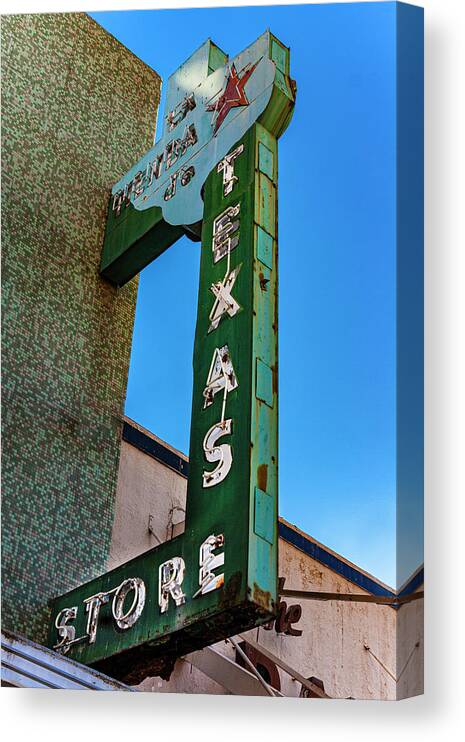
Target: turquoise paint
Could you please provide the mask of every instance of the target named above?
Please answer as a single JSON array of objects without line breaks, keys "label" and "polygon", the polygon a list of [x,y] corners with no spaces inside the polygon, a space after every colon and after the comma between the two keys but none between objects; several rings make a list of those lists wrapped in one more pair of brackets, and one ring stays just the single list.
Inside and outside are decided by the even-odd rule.
[{"label": "turquoise paint", "polygon": [[274,515],[274,504],[272,496],[255,486],[255,501],[254,530],[255,534],[267,541],[271,545],[273,545],[275,516]]},{"label": "turquoise paint", "polygon": [[288,61],[288,54],[285,54],[287,50],[282,47],[274,38],[271,45],[271,57],[280,71],[285,74],[289,74]]},{"label": "turquoise paint", "polygon": [[273,374],[271,368],[259,358],[257,358],[256,385],[256,397],[264,402],[271,407],[273,406]]},{"label": "turquoise paint", "polygon": [[272,237],[259,226],[257,232],[257,256],[260,261],[272,271],[273,266],[273,241]]},{"label": "turquoise paint", "polygon": [[267,175],[271,179],[273,179],[273,174],[274,170],[273,163],[273,155],[271,151],[261,142],[259,144],[259,167],[260,171]]},{"label": "turquoise paint", "polygon": [[[203,218],[204,204],[200,192],[212,169],[257,120],[266,108],[272,95],[276,71],[275,65],[269,57],[270,35],[267,31],[250,46],[235,57],[227,64],[209,74],[212,58],[218,63],[221,49],[211,53],[212,41],[207,41],[169,78],[168,87],[167,113],[175,108],[187,95],[194,93],[196,105],[174,129],[169,128],[166,117],[162,138],[113,186],[112,195],[116,194],[133,182],[138,172],[145,173],[149,165],[158,157],[162,157],[168,144],[185,135],[186,126],[195,126],[197,141],[180,154],[167,171],[163,166],[160,176],[138,196],[132,195],[131,204],[139,212],[158,205],[162,210],[163,219],[171,225],[194,225]],[[233,63],[238,73],[249,65],[258,64],[246,85],[245,91],[249,102],[248,106],[233,107],[215,135],[214,130],[215,113],[206,113],[206,107],[217,99],[224,89]],[[165,201],[165,195],[171,183],[171,175],[192,166],[196,174],[183,187],[178,179],[175,197]]]}]

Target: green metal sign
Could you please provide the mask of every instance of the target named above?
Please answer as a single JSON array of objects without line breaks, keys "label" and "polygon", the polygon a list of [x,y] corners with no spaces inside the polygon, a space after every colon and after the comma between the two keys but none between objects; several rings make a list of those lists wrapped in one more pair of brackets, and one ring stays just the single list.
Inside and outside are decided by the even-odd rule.
[{"label": "green metal sign", "polygon": [[128,682],[168,670],[174,658],[270,620],[277,608],[277,139],[290,121],[296,89],[289,77],[289,50],[268,32],[229,64],[220,50],[208,41],[170,78],[164,138],[113,189],[102,261],[102,275],[121,286],[183,234],[202,236],[198,313],[194,353],[194,382],[185,533],[53,601],[49,646]]}]

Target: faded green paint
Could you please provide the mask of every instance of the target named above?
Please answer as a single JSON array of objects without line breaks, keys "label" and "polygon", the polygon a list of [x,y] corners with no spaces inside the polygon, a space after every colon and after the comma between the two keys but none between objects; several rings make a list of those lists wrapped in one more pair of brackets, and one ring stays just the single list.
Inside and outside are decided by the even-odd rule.
[{"label": "faded green paint", "polygon": [[273,546],[274,532],[274,514],[274,499],[271,495],[255,486],[255,502],[254,525],[254,533],[266,541]]},{"label": "faded green paint", "polygon": [[[273,239],[262,227],[258,227],[257,244],[257,256],[261,263],[271,270],[273,267]],[[268,273],[264,277],[266,281],[269,278]]]},{"label": "faded green paint", "polygon": [[[252,383],[257,391],[263,392],[263,400],[256,394],[252,408],[252,428],[256,439],[251,450],[251,466],[252,474],[249,493],[249,508],[251,523],[254,516],[256,485],[272,499],[272,507],[268,504],[268,516],[272,509],[273,523],[273,534],[272,543],[251,533],[249,539],[249,579],[254,580],[256,585],[254,593],[256,599],[264,599],[268,593],[276,599],[277,590],[278,498],[278,310],[277,300],[278,285],[277,208],[278,150],[276,136],[259,123],[257,127],[258,148],[263,152],[265,147],[272,155],[266,159],[272,162],[271,178],[260,170],[257,174],[255,185],[254,212],[254,248],[256,257],[254,277],[254,325],[252,337],[252,352],[255,359],[252,372]],[[272,269],[263,266],[258,255],[261,230],[268,235]],[[261,378],[263,372],[268,379]],[[271,390],[269,386],[271,375]]]},{"label": "faded green paint", "polygon": [[[273,406],[273,373],[271,368],[259,358],[257,358],[256,381],[256,395],[257,399],[263,401],[271,407]],[[265,287],[263,290],[267,290]]]},{"label": "faded green paint", "polygon": [[[108,603],[101,608],[97,640],[93,645],[85,640],[70,647],[69,656],[131,682],[161,670],[170,659],[269,620],[277,610],[277,464],[278,460],[277,417],[277,138],[258,122],[230,150],[243,144],[243,152],[234,162],[236,181],[231,193],[224,195],[222,173],[213,168],[205,185],[198,309],[194,354],[194,381],[185,533],[54,601],[53,618],[65,607],[77,606],[76,637],[87,635],[83,600],[99,592],[111,591],[129,577],[143,578],[147,591],[147,601],[138,622],[126,631],[117,630]],[[216,463],[207,463],[203,443],[208,430],[223,420],[232,420],[231,432],[220,437],[216,445],[229,444],[232,452],[232,466],[224,479],[210,488],[203,485],[203,473],[215,469]],[[199,590],[199,547],[210,535],[224,535],[224,566],[215,570],[224,573],[224,585],[208,593],[194,597]],[[168,612],[161,614],[158,604],[158,570],[161,563],[175,557],[183,557],[186,569],[182,586],[187,602],[176,607],[170,598]],[[215,352],[227,344],[238,385],[227,394],[223,414],[223,392],[214,395],[212,403],[205,406],[204,391]],[[214,223],[230,207],[239,208],[238,245],[215,263],[212,246]],[[225,313],[212,331],[210,315],[215,299],[212,289],[233,269],[239,270],[231,295],[241,308],[232,318]],[[127,209],[136,246],[141,237],[165,248],[166,223],[157,218],[150,230],[138,229],[135,210]],[[50,645],[57,643],[57,633],[51,624]]]},{"label": "faded green paint", "polygon": [[259,167],[260,171],[267,175],[269,179],[273,179],[274,175],[273,160],[273,154],[263,143],[259,143]]},{"label": "faded green paint", "polygon": [[101,272],[102,276],[118,286],[125,284],[181,237],[184,233],[183,228],[170,225],[162,219],[161,208],[155,207],[139,212],[132,207],[125,210],[119,218],[115,218],[110,202],[104,245],[102,253]]},{"label": "faded green paint", "polygon": [[209,73],[211,73],[223,66],[227,61],[227,56],[218,46],[211,42],[210,43],[209,54],[209,58],[208,65]]},{"label": "faded green paint", "polygon": [[271,133],[278,138],[283,134],[289,124],[292,117],[295,103],[296,91],[296,86],[294,81],[289,77],[290,61],[289,49],[284,46],[276,37],[270,34],[270,58],[274,61],[277,66],[271,99],[266,109],[258,121]]},{"label": "faded green paint", "polygon": [[271,57],[280,71],[285,74],[289,74],[289,56],[286,52],[285,48],[279,43],[277,39],[272,39],[271,46]]}]

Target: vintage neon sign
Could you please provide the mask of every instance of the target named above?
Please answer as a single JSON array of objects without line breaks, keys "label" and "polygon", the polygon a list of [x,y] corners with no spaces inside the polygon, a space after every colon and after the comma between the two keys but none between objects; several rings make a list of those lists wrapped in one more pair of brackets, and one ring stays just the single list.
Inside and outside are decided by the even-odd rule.
[{"label": "vintage neon sign", "polygon": [[268,32],[231,61],[208,40],[169,80],[163,138],[113,187],[102,259],[102,276],[121,286],[184,234],[202,241],[198,312],[194,354],[194,384],[185,533],[53,601],[49,644],[57,650],[129,682],[164,671],[177,656],[270,620],[277,610],[277,139],[290,122],[296,89],[289,76],[289,50]]}]

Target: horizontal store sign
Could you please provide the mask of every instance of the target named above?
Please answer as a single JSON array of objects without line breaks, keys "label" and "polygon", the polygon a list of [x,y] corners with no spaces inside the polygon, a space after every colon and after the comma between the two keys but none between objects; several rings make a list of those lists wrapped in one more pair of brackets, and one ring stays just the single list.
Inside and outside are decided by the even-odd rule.
[{"label": "horizontal store sign", "polygon": [[[277,140],[291,118],[295,90],[289,78],[289,51],[268,33],[231,62],[209,41],[170,78],[164,138],[113,188],[101,274],[121,285],[184,233],[201,235],[201,264],[194,360],[194,381],[185,533],[53,601],[50,644],[57,650],[128,681],[136,681],[148,673],[163,672],[177,656],[270,620],[277,612]],[[194,168],[190,181],[183,184],[181,168]]]}]

